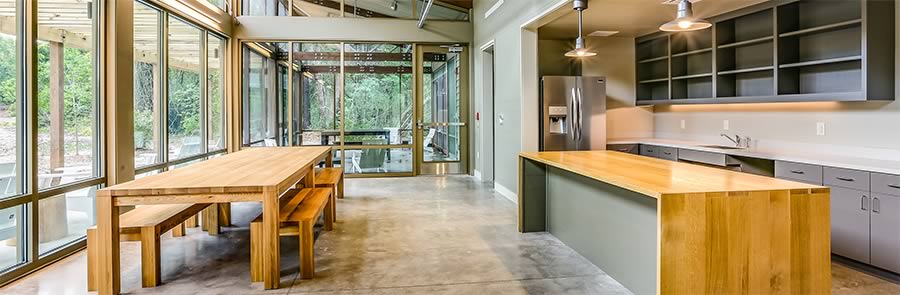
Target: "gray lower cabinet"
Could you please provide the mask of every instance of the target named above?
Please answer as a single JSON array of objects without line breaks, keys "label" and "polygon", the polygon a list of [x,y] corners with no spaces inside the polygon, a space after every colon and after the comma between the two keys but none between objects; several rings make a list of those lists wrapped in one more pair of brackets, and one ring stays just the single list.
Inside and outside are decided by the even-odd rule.
[{"label": "gray lower cabinet", "polygon": [[900,196],[895,196],[879,194],[872,194],[871,221],[871,264],[875,266],[895,272],[900,273]]},{"label": "gray lower cabinet", "polygon": [[832,253],[866,263],[870,263],[869,242],[870,238],[869,219],[869,211],[871,207],[871,198],[868,192],[839,187],[831,187],[831,227]]},{"label": "gray lower cabinet", "polygon": [[669,160],[674,161],[678,161],[678,151],[680,151],[676,148],[670,147],[659,147],[657,157],[661,159]]}]

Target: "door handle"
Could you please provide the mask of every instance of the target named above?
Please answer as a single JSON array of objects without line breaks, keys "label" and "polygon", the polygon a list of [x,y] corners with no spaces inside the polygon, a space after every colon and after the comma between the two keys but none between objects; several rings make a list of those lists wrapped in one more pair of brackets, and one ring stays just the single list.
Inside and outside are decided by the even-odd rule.
[{"label": "door handle", "polygon": [[582,92],[581,88],[577,88],[577,93],[578,117],[578,140],[580,141],[583,137],[582,130],[583,132],[583,99]]},{"label": "door handle", "polygon": [[861,210],[866,211],[869,209],[866,207],[867,199],[868,199],[867,196],[863,195],[861,198]]},{"label": "door handle", "polygon": [[571,136],[572,140],[577,140],[576,137],[577,126],[576,125],[577,116],[576,105],[576,92],[574,86],[572,89],[571,87],[571,92],[572,96],[569,110],[571,114],[570,116]]},{"label": "door handle", "polygon": [[880,200],[878,197],[874,197],[873,199],[872,210],[873,213],[880,213]]}]

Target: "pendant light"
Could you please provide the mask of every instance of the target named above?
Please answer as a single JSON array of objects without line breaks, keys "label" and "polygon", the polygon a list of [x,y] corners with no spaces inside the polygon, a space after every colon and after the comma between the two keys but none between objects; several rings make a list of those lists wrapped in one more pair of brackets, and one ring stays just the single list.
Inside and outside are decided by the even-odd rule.
[{"label": "pendant light", "polygon": [[661,25],[659,29],[663,31],[676,32],[692,31],[706,29],[712,26],[712,24],[705,20],[693,17],[692,4],[691,0],[680,0],[677,5],[677,12],[676,19]]},{"label": "pendant light", "polygon": [[587,10],[587,0],[574,0],[573,3],[574,8],[578,13],[578,36],[576,40],[576,45],[574,49],[566,53],[565,56],[570,57],[585,57],[594,56],[597,54],[590,51],[585,48],[584,40],[582,36],[583,14],[583,10]]}]

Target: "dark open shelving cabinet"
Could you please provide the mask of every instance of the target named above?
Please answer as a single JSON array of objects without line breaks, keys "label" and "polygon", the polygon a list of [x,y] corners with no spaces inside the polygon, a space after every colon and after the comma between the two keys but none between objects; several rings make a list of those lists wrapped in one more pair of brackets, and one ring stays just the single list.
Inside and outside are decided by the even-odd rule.
[{"label": "dark open shelving cabinet", "polygon": [[714,27],[706,30],[674,33],[659,32],[637,38],[636,47],[637,105],[666,104],[694,104],[780,102],[894,100],[895,12],[894,1],[866,0],[776,0],[745,8],[711,18]]}]

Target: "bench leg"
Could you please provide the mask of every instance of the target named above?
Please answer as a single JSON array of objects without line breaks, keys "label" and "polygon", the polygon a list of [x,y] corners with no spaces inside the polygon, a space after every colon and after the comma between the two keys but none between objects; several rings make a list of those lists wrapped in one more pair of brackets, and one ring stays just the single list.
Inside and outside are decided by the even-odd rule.
[{"label": "bench leg", "polygon": [[182,223],[176,226],[172,229],[172,233],[173,237],[181,237],[185,236],[186,231],[186,227],[185,222]]},{"label": "bench leg", "polygon": [[194,215],[190,217],[185,221],[185,226],[189,228],[193,228],[198,227],[198,215]]},{"label": "bench leg", "polygon": [[87,291],[91,292],[97,290],[96,281],[97,250],[96,247],[96,229],[88,229],[87,232]]},{"label": "bench leg", "polygon": [[337,197],[341,199],[345,198],[344,197],[344,178],[342,175],[339,180],[337,185],[338,195]]},{"label": "bench leg", "polygon": [[335,199],[333,193],[328,199],[325,210],[324,215],[324,230],[329,231],[333,231],[333,226],[335,219]]},{"label": "bench leg", "polygon": [[262,254],[261,255],[262,242],[261,238],[262,222],[251,222],[250,227],[250,257],[251,271],[250,269],[251,282],[259,282],[263,281]]},{"label": "bench leg", "polygon": [[141,250],[142,272],[142,287],[155,287],[159,285],[161,274],[160,266],[161,262],[160,251],[160,235],[153,226],[141,227]]},{"label": "bench leg", "polygon": [[312,279],[315,272],[314,249],[314,233],[313,229],[315,221],[310,221],[308,222],[301,222],[300,227],[300,273],[301,279]]}]

